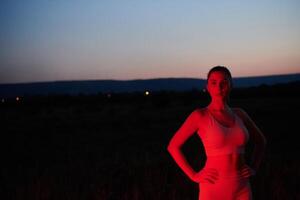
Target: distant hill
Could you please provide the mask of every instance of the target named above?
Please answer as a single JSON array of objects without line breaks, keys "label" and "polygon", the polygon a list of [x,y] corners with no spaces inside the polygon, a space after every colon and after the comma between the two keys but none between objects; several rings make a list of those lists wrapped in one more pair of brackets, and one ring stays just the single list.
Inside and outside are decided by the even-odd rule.
[{"label": "distant hill", "polygon": [[[204,88],[206,80],[191,78],[159,78],[155,79],[133,80],[121,81],[123,80],[97,80],[75,81],[65,81],[45,82],[29,83],[7,84],[0,84],[0,98],[4,98],[27,95],[40,95],[63,94],[68,94],[72,95],[83,94],[110,93],[132,92],[149,90],[150,91],[158,91],[165,90],[178,91],[193,90],[191,89],[200,90]],[[300,81],[300,74],[279,75],[235,78],[234,77],[233,82],[235,88],[240,88],[257,86],[265,84],[266,85],[272,85],[280,83],[286,83],[294,81]]]}]

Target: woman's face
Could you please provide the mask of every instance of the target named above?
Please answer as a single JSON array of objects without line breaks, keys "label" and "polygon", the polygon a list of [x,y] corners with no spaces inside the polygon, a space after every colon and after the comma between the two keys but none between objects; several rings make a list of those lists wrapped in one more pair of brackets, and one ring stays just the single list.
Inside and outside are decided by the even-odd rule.
[{"label": "woman's face", "polygon": [[230,79],[226,73],[219,71],[215,71],[210,74],[207,85],[207,89],[209,93],[212,98],[227,98],[231,90],[231,86]]}]

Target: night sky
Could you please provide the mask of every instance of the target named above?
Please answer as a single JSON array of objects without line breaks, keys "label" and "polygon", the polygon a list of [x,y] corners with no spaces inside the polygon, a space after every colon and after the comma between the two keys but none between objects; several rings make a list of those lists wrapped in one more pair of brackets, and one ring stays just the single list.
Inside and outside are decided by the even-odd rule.
[{"label": "night sky", "polygon": [[234,77],[280,74],[300,73],[300,0],[254,0],[250,1],[232,0],[179,1],[175,0],[132,0],[128,1],[120,0],[92,0],[88,1],[80,0],[2,0],[0,7],[0,83],[11,83],[66,80],[114,79],[119,80],[177,77],[205,78],[209,69],[216,65],[229,66]]}]

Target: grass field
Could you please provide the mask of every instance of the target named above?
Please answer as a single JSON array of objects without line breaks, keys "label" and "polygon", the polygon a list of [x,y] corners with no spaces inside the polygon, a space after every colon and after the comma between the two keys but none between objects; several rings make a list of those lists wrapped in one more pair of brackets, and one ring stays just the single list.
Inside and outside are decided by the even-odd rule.
[{"label": "grass field", "polygon": [[[114,94],[109,98],[104,95],[69,97],[71,96],[23,97],[17,102],[13,101],[2,103],[0,107],[1,115],[1,150],[2,154],[0,199],[22,199],[43,200],[53,199],[74,200],[78,199],[105,200],[193,200],[198,198],[198,185],[190,181],[178,167],[167,152],[166,147],[172,136],[191,111],[196,108],[206,106],[209,101],[208,97],[195,91],[185,93],[163,92],[146,96],[142,93],[132,94]],[[241,107],[249,114],[266,136],[268,143],[266,155],[260,169],[255,177],[251,177],[254,199],[288,200],[300,199],[299,184],[300,162],[298,158],[299,143],[297,139],[300,132],[298,127],[299,123],[300,99],[299,88],[297,92],[292,91],[288,95],[275,92],[263,95],[251,95],[257,93],[248,91],[240,95],[233,95],[229,104],[234,107]],[[205,161],[205,155],[201,141],[196,134],[184,145],[183,150],[187,158],[195,169],[200,169]],[[246,154],[248,159],[252,148],[252,142],[248,143]]]}]

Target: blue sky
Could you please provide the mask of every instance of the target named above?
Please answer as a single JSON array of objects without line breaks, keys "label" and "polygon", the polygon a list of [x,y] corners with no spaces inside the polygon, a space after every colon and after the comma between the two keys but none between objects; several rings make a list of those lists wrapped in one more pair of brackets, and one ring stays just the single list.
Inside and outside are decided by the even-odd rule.
[{"label": "blue sky", "polygon": [[215,0],[205,1],[147,0],[111,1],[91,0],[25,0],[3,0],[0,9],[0,83],[32,82],[41,81],[98,79],[115,79],[124,80],[169,77],[183,77],[204,78],[210,68],[216,65],[227,65],[235,77],[277,74],[300,73],[300,11],[300,1],[294,0],[259,0],[247,1]]}]

